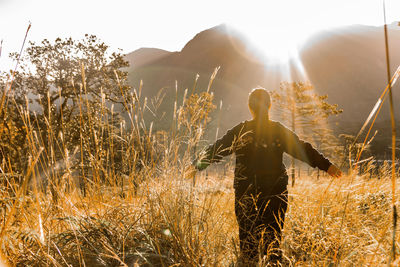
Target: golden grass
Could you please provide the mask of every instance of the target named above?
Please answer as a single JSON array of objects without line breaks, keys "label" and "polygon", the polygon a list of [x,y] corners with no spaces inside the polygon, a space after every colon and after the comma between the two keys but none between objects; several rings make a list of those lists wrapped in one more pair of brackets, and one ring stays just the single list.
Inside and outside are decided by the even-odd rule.
[{"label": "golden grass", "polygon": [[[76,266],[113,266],[151,263],[162,266],[228,266],[236,261],[238,244],[237,229],[233,207],[232,173],[225,177],[215,174],[206,178],[204,174],[199,174],[197,186],[193,187],[191,181],[183,180],[181,175],[177,172],[167,176],[155,177],[139,187],[136,195],[132,194],[133,190],[126,188],[127,195],[123,198],[119,193],[120,188],[102,187],[92,190],[84,197],[76,191],[60,195],[58,203],[54,205],[47,193],[39,193],[35,197],[39,198],[41,212],[38,212],[32,193],[27,196],[24,206],[19,208],[13,219],[2,242],[2,249],[10,264],[31,266],[44,265],[62,266],[69,264]],[[376,266],[385,264],[389,260],[390,242],[390,224],[391,214],[390,178],[373,179],[347,176],[330,184],[330,179],[307,177],[300,179],[295,187],[289,189],[290,201],[283,237],[282,246],[287,265],[306,266],[327,266],[336,262],[343,266]],[[344,206],[349,192],[349,199],[345,215]]]}]

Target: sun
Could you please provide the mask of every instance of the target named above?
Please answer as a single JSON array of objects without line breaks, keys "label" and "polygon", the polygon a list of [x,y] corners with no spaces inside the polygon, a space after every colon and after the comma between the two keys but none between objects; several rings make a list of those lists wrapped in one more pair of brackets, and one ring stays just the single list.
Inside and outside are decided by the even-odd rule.
[{"label": "sun", "polygon": [[310,35],[309,29],[301,29],[294,26],[289,27],[285,27],[281,25],[273,27],[273,26],[261,28],[262,27],[247,27],[239,25],[238,27],[240,32],[244,34],[250,46],[254,47],[260,52],[259,54],[260,58],[266,65],[271,66],[287,65],[294,60],[298,59],[299,50],[305,41]]},{"label": "sun", "polygon": [[[323,29],[329,28],[330,22],[321,19],[320,14],[314,12],[309,8],[305,8],[303,1],[295,1],[283,0],[270,2],[265,1],[249,4],[243,4],[241,12],[227,22],[244,35],[249,43],[249,47],[254,47],[258,50],[266,65],[271,66],[281,66],[289,64],[293,59],[297,57],[300,49],[310,36]],[[314,6],[317,3],[313,1]]]}]

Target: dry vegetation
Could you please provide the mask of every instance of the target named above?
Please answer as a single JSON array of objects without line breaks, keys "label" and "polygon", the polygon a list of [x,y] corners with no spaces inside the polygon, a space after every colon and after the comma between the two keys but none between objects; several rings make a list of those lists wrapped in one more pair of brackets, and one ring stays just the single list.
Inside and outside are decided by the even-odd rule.
[{"label": "dry vegetation", "polygon": [[[2,243],[2,250],[10,263],[22,266],[52,265],[111,266],[152,264],[162,266],[228,266],[236,261],[238,244],[237,229],[233,208],[232,175],[224,177],[202,174],[194,188],[176,169],[169,173],[155,177],[140,186],[135,196],[133,188],[126,187],[127,195],[122,198],[119,187],[94,185],[84,198],[77,190],[68,193],[60,192],[59,202],[55,205],[47,193],[27,194],[7,227]],[[304,177],[290,191],[290,204],[283,237],[283,247],[287,265],[320,266],[336,263],[345,266],[372,266],[383,265],[388,261],[390,248],[390,180],[386,178],[345,177],[331,184],[328,178],[316,179],[312,177]]]},{"label": "dry vegetation", "polygon": [[[130,118],[129,126],[110,124],[112,113],[104,112],[105,101],[93,112],[81,116],[77,124],[86,134],[80,134],[80,145],[71,150],[64,140],[65,133],[52,134],[53,126],[49,117],[46,126],[46,140],[42,140],[35,127],[35,118],[28,116],[27,106],[18,105],[18,111],[26,128],[25,132],[30,152],[26,169],[22,174],[14,173],[9,160],[3,159],[0,193],[1,251],[8,264],[22,266],[145,266],[235,266],[238,255],[237,226],[233,209],[232,166],[225,176],[220,171],[210,174],[200,173],[195,181],[185,179],[183,171],[190,163],[193,152],[202,138],[212,106],[212,95],[208,93],[184,95],[183,99],[176,99],[171,128],[168,132],[155,131],[152,124],[144,121],[144,113],[151,108],[147,101],[140,102],[140,96],[136,92],[130,95],[124,95],[124,107]],[[290,191],[290,203],[282,243],[286,265],[313,266],[341,265],[346,266],[375,266],[387,263],[390,255],[391,219],[391,199],[389,175],[384,170],[377,176],[350,174],[335,182],[324,176],[317,180],[316,175],[302,177]],[[79,112],[94,109],[83,95],[78,96]]]}]

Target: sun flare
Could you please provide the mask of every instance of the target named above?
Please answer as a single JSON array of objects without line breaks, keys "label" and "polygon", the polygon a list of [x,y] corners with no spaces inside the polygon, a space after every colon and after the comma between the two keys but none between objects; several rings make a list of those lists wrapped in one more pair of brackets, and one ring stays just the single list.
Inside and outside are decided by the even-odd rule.
[{"label": "sun flare", "polygon": [[309,29],[301,29],[300,27],[288,26],[272,27],[268,28],[254,27],[240,25],[236,26],[245,36],[249,43],[249,45],[254,47],[261,53],[259,55],[264,63],[269,66],[280,65],[286,65],[298,58],[299,50],[306,40],[312,33]]}]

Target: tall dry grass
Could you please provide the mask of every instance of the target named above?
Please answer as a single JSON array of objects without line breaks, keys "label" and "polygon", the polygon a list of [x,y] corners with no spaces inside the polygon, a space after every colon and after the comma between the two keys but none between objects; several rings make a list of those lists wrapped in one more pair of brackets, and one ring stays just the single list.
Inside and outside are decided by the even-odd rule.
[{"label": "tall dry grass", "polygon": [[[54,134],[51,116],[46,119],[46,135],[42,135],[35,126],[38,122],[28,114],[29,105],[17,107],[26,127],[26,138],[31,152],[25,172],[21,176],[4,164],[0,192],[0,244],[1,252],[9,265],[28,266],[236,266],[238,255],[237,226],[233,210],[232,167],[226,172],[218,171],[198,174],[196,181],[186,180],[183,171],[191,162],[194,152],[198,149],[212,109],[212,95],[207,93],[188,95],[186,90],[182,98],[176,98],[170,131],[156,131],[153,124],[144,120],[146,112],[154,112],[148,100],[140,97],[140,89],[129,95],[124,95],[124,107],[129,119],[126,123],[115,125],[112,111],[107,113],[107,103],[103,101],[94,107],[85,96],[85,83],[77,89],[79,112],[75,126],[81,133],[78,147],[71,149],[65,138],[67,133]],[[295,266],[375,266],[387,263],[390,255],[390,200],[390,181],[387,173],[383,172],[376,176],[351,174],[333,182],[327,178],[316,179],[313,175],[301,177],[295,187],[289,189],[290,203],[283,235],[282,247],[285,260],[284,265]]]},{"label": "tall dry grass", "polygon": [[[200,175],[195,188],[190,181],[181,179],[181,175],[177,170],[149,180],[138,187],[136,196],[132,193],[123,198],[119,193],[119,188],[109,186],[99,187],[100,191],[91,191],[84,197],[77,191],[61,195],[57,204],[53,204],[47,193],[27,194],[23,207],[19,207],[2,240],[2,250],[10,263],[22,266],[54,265],[63,266],[69,264],[73,266],[134,266],[134,263],[161,266],[227,266],[235,264],[238,254],[237,228],[233,208],[232,171],[225,177],[218,175]],[[390,178],[380,178],[355,177],[350,185],[351,176],[334,183],[325,191],[330,182],[327,178],[304,177],[294,188],[290,188],[290,199],[282,245],[285,258],[285,265],[310,266],[328,266],[332,264],[342,266],[379,266],[388,262],[391,243]],[[348,191],[350,195],[345,215],[343,211]],[[40,206],[34,203],[40,200]]]}]

